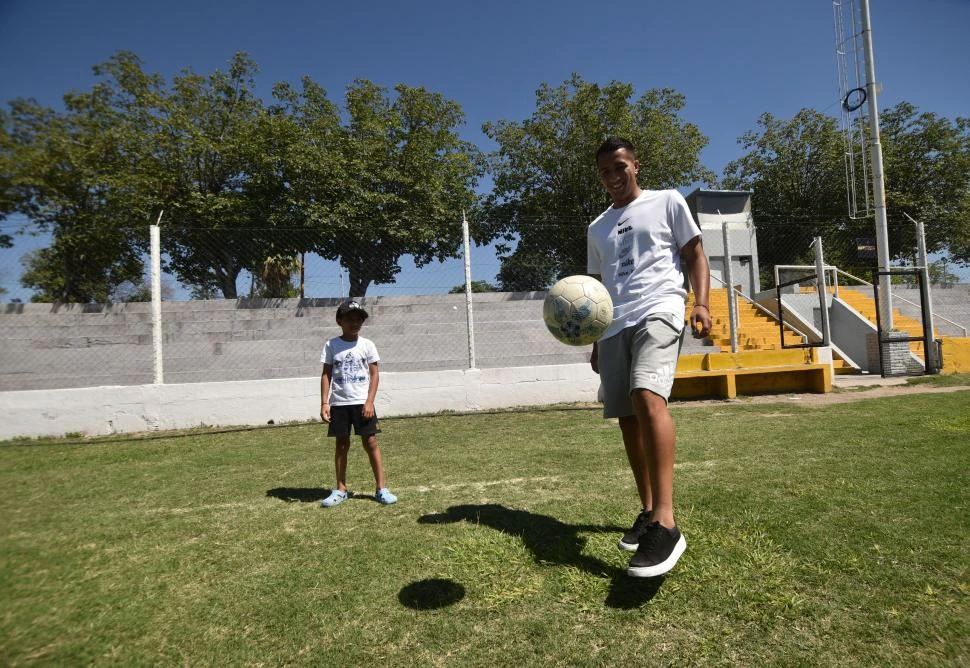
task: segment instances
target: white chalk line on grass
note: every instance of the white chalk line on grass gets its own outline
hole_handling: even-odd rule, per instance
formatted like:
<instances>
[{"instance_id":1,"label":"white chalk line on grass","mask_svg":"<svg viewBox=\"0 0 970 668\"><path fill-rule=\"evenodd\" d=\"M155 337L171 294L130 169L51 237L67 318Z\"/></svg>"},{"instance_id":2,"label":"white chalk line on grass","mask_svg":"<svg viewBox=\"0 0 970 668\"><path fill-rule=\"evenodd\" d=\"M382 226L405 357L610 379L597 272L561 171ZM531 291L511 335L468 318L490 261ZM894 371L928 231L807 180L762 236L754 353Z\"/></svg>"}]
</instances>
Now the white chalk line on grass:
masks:
<instances>
[{"instance_id":1,"label":"white chalk line on grass","mask_svg":"<svg viewBox=\"0 0 970 668\"><path fill-rule=\"evenodd\" d=\"M163 507L148 509L143 512L147 515L162 514L181 515L193 512L205 511L238 509L243 508L248 509L260 507L261 504L253 503L233 502L231 503L209 504L203 504L194 506L167 508Z\"/></svg>"},{"instance_id":2,"label":"white chalk line on grass","mask_svg":"<svg viewBox=\"0 0 970 668\"><path fill-rule=\"evenodd\" d=\"M442 491L446 492L467 489L483 489L498 486L511 486L544 482L560 482L569 478L567 476L557 475L553 476L519 477L506 479L483 481L476 481L461 483L456 483L441 485L423 485L410 488L402 488L403 491L415 491L421 493L435 492Z\"/></svg>"},{"instance_id":3,"label":"white chalk line on grass","mask_svg":"<svg viewBox=\"0 0 970 668\"><path fill-rule=\"evenodd\" d=\"M422 493L468 489L482 489L498 486L508 486L546 482L559 482L587 477L584 473L567 475L524 477L486 481L479 481L441 485L427 485L401 489L405 491L414 491ZM717 460L694 461L675 464L675 469L679 471L704 470L715 468ZM631 473L629 468L615 469L607 474L596 474L601 478L622 478L629 477Z\"/></svg>"},{"instance_id":4,"label":"white chalk line on grass","mask_svg":"<svg viewBox=\"0 0 970 668\"><path fill-rule=\"evenodd\" d=\"M434 485L405 486L396 488L399 494L410 492L424 494L435 492L454 492L464 490L483 490L496 487L508 487L546 483L560 483L570 480L584 478L583 474L569 475L524 476L513 478ZM142 515L183 515L195 512L203 512L227 510L252 510L265 507L265 500L260 498L260 502L233 502L166 508L162 507L143 510ZM708 470L716 467L718 460L695 461L675 464L675 469L684 472L695 470ZM616 479L625 479L631 475L629 468L619 468L605 474L598 474L600 478ZM367 493L359 493L360 496L367 496Z\"/></svg>"}]
</instances>

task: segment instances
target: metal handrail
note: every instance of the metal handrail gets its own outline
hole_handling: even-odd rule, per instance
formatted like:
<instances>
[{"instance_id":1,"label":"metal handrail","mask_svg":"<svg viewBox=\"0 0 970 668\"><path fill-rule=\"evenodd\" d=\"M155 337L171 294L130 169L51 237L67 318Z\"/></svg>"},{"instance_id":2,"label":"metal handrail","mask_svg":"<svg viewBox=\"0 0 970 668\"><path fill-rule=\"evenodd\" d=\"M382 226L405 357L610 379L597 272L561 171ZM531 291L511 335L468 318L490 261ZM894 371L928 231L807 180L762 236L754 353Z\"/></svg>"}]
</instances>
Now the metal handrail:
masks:
<instances>
[{"instance_id":1,"label":"metal handrail","mask_svg":"<svg viewBox=\"0 0 970 668\"><path fill-rule=\"evenodd\" d=\"M962 330L964 338L968 335L968 328L939 314L934 312L932 316L946 322L961 330ZM836 272L840 273L871 288L874 287L873 284L865 280L855 276L843 270L836 268ZM897 299L917 308L921 308L920 305L913 302L901 296L894 294L894 299Z\"/></svg>"},{"instance_id":2,"label":"metal handrail","mask_svg":"<svg viewBox=\"0 0 970 668\"><path fill-rule=\"evenodd\" d=\"M719 277L712 274L711 279L715 280L730 290L735 294L740 296L747 302L773 319L777 321L777 314L764 307L753 300L736 288L729 286ZM803 332L795 326L790 323L783 323L788 327L807 340L812 338Z\"/></svg>"},{"instance_id":3,"label":"metal handrail","mask_svg":"<svg viewBox=\"0 0 970 668\"><path fill-rule=\"evenodd\" d=\"M837 278L839 273L867 286L871 288L874 287L872 283L864 279L858 277L837 267L830 265L826 265L825 269L834 271ZM965 338L968 334L968 328L962 325L934 312L932 316L946 322L961 330ZM777 265L781 268L792 269L814 269L814 266L800 265ZM917 308L921 308L921 306L901 296L894 295L894 299L897 299ZM839 284L836 277L835 285L835 295L838 296Z\"/></svg>"}]
</instances>

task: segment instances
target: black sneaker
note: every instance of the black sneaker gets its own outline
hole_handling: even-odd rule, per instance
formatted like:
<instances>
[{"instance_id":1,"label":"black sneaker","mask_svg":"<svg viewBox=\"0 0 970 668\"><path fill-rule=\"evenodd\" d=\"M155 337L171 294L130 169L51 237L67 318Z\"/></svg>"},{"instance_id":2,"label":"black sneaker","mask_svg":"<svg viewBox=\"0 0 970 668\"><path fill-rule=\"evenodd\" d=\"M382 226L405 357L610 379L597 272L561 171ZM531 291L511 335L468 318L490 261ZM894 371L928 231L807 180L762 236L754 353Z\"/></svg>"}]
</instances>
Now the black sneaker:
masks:
<instances>
[{"instance_id":1,"label":"black sneaker","mask_svg":"<svg viewBox=\"0 0 970 668\"><path fill-rule=\"evenodd\" d=\"M640 539L639 546L630 561L627 573L633 577L654 577L662 575L668 572L674 567L686 548L686 541L677 527L669 529L654 521L647 526Z\"/></svg>"},{"instance_id":2,"label":"black sneaker","mask_svg":"<svg viewBox=\"0 0 970 668\"><path fill-rule=\"evenodd\" d=\"M624 534L618 544L619 549L626 551L635 552L638 548L640 538L646 530L651 521L650 515L650 511L642 510L635 520L631 529Z\"/></svg>"}]
</instances>

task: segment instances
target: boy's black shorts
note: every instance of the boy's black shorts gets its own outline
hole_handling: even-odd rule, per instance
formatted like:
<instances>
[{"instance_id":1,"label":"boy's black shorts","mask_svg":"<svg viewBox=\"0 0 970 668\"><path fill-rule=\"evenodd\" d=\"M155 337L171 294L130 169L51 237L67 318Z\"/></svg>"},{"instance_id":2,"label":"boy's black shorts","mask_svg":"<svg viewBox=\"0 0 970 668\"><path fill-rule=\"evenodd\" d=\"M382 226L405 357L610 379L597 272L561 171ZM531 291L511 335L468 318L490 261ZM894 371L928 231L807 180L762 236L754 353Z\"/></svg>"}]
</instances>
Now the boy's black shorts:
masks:
<instances>
[{"instance_id":1,"label":"boy's black shorts","mask_svg":"<svg viewBox=\"0 0 970 668\"><path fill-rule=\"evenodd\" d=\"M328 437L349 436L351 425L353 425L354 433L360 436L368 436L380 433L378 419L376 415L369 419L363 418L363 404L349 405L330 406L331 421L328 426Z\"/></svg>"}]
</instances>

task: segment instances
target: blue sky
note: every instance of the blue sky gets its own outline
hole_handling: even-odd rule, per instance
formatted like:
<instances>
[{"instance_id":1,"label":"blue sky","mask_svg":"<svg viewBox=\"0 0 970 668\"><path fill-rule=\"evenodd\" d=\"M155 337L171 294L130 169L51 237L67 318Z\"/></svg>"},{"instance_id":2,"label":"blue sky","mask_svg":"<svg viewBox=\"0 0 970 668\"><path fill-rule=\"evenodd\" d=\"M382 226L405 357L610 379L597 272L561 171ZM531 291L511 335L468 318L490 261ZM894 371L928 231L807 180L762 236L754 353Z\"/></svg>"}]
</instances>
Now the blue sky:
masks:
<instances>
[{"instance_id":1,"label":"blue sky","mask_svg":"<svg viewBox=\"0 0 970 668\"><path fill-rule=\"evenodd\" d=\"M685 117L711 139L701 158L716 174L741 153L737 140L765 111L786 119L805 106L838 116L838 91L832 0L695 0L609 4L576 0L463 2L375 0L355 3L233 0L170 0L153 4L135 0L0 0L0 102L28 96L56 107L65 91L89 89L94 80L90 68L122 48L141 56L146 70L170 77L186 67L202 74L224 67L235 51L247 51L261 67L257 82L265 100L274 82L310 75L337 102L354 78L365 78L389 87L399 82L424 86L460 103L467 115L463 136L486 150L493 147L481 131L483 121L529 118L535 106L535 89L542 83L559 84L576 71L586 80L604 83L615 80L634 84L638 94L651 88L671 87L686 95ZM970 116L970 39L970 0L871 0L877 82L881 83L880 108L904 100L947 117ZM0 253L0 281L15 297L20 249Z\"/></svg>"}]
</instances>

